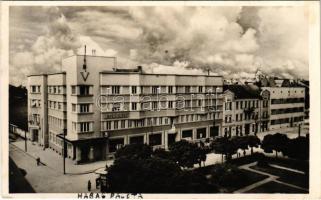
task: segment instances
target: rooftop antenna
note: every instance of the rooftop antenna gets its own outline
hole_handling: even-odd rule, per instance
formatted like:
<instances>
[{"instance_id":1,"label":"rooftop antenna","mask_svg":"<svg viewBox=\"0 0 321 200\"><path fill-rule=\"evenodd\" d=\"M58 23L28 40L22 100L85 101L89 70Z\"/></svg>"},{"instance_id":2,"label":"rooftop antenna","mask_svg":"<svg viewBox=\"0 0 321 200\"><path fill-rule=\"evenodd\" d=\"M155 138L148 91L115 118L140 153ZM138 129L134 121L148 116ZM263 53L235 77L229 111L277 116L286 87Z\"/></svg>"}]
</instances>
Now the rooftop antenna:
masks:
<instances>
[{"instance_id":1,"label":"rooftop antenna","mask_svg":"<svg viewBox=\"0 0 321 200\"><path fill-rule=\"evenodd\" d=\"M86 46L85 44L84 53L84 61L83 68L86 72Z\"/></svg>"}]
</instances>

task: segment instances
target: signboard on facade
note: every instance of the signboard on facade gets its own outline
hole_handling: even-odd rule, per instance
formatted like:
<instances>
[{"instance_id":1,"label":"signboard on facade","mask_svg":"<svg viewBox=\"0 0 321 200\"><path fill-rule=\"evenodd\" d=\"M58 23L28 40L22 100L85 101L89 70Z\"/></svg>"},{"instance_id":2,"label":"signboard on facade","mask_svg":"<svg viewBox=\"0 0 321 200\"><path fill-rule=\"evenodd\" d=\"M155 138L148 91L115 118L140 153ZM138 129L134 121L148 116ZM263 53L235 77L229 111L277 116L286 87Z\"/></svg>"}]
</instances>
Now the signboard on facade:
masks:
<instances>
[{"instance_id":1,"label":"signboard on facade","mask_svg":"<svg viewBox=\"0 0 321 200\"><path fill-rule=\"evenodd\" d=\"M104 114L103 118L106 119L114 119L125 118L129 118L129 112L112 112L114 113L110 113Z\"/></svg>"}]
</instances>

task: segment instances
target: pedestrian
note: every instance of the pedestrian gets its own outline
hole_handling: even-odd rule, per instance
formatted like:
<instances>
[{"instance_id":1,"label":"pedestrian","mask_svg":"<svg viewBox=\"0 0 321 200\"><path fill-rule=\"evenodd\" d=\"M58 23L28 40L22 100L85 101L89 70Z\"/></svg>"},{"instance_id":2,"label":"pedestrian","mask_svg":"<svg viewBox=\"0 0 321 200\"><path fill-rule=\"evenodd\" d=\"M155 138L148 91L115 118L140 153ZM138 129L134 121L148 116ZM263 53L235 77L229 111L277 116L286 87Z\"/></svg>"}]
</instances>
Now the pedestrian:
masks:
<instances>
[{"instance_id":1,"label":"pedestrian","mask_svg":"<svg viewBox=\"0 0 321 200\"><path fill-rule=\"evenodd\" d=\"M91 191L91 183L89 179L88 184L88 191Z\"/></svg>"},{"instance_id":2,"label":"pedestrian","mask_svg":"<svg viewBox=\"0 0 321 200\"><path fill-rule=\"evenodd\" d=\"M37 166L41 165L40 164L40 158L38 156L36 159Z\"/></svg>"}]
</instances>

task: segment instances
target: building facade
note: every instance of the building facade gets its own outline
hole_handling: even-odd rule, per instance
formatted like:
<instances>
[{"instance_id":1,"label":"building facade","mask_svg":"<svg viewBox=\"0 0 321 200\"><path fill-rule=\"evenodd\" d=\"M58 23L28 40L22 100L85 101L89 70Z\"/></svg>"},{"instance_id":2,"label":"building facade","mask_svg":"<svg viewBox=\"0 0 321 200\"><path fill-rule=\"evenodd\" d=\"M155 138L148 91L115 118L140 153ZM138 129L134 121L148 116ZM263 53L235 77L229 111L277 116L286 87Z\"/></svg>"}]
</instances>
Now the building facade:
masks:
<instances>
[{"instance_id":1,"label":"building facade","mask_svg":"<svg viewBox=\"0 0 321 200\"><path fill-rule=\"evenodd\" d=\"M270 99L269 103L270 109L269 108L270 124L270 130L276 130L281 128L298 127L299 134L302 128L301 126L304 124L305 108L305 87L264 87L262 88L270 92Z\"/></svg>"},{"instance_id":2,"label":"building facade","mask_svg":"<svg viewBox=\"0 0 321 200\"><path fill-rule=\"evenodd\" d=\"M222 132L224 136L241 136L251 134L255 134L269 130L269 90L262 90L258 87L254 85L224 85L223 102L223 115Z\"/></svg>"},{"instance_id":3,"label":"building facade","mask_svg":"<svg viewBox=\"0 0 321 200\"><path fill-rule=\"evenodd\" d=\"M135 143L146 143L156 148L167 148L171 143L183 139L199 141L221 135L223 100L222 102L223 80L222 76L192 75L152 74L143 73L141 66L134 69L116 69L116 57L84 56L76 55L62 60L62 73L39 75L32 75L28 77L28 97L30 102L36 101L40 107L28 106L30 131L34 132L39 144L61 153L63 144L63 134L65 134L67 155L77 163L106 159L112 157L115 151L123 145Z\"/></svg>"},{"instance_id":4,"label":"building facade","mask_svg":"<svg viewBox=\"0 0 321 200\"><path fill-rule=\"evenodd\" d=\"M28 123L31 140L35 141L45 148L49 148L61 154L63 149L68 157L78 163L109 159L113 157L116 150L127 144L138 143L145 143L150 145L154 148L162 148L166 149L174 142L182 139L191 140L195 142L204 141L217 136L239 136L258 133L292 127L298 127L299 134L304 120L305 87L258 87L254 85L223 85L223 77L219 76L199 75L149 74L144 72L140 66L135 69L126 69L116 68L116 58L110 57L75 55L62 60L62 69L60 73L32 75L28 76Z\"/></svg>"}]
</instances>

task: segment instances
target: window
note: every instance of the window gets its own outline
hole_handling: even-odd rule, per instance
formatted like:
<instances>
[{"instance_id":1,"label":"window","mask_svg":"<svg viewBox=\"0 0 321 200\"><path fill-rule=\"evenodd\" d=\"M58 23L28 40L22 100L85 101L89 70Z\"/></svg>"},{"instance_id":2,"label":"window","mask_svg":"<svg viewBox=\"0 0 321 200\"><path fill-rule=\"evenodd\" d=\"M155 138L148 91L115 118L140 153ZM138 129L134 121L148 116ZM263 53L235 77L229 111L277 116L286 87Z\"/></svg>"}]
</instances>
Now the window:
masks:
<instances>
[{"instance_id":1,"label":"window","mask_svg":"<svg viewBox=\"0 0 321 200\"><path fill-rule=\"evenodd\" d=\"M75 95L76 95L76 86L71 86L72 90L72 94Z\"/></svg>"},{"instance_id":2,"label":"window","mask_svg":"<svg viewBox=\"0 0 321 200\"><path fill-rule=\"evenodd\" d=\"M82 122L80 123L79 124L80 128L80 132L87 132L92 131L92 122Z\"/></svg>"},{"instance_id":3,"label":"window","mask_svg":"<svg viewBox=\"0 0 321 200\"><path fill-rule=\"evenodd\" d=\"M203 91L203 87L201 86L199 86L199 93L202 93Z\"/></svg>"},{"instance_id":4,"label":"window","mask_svg":"<svg viewBox=\"0 0 321 200\"><path fill-rule=\"evenodd\" d=\"M152 102L152 109L157 109L158 107L158 102Z\"/></svg>"},{"instance_id":5,"label":"window","mask_svg":"<svg viewBox=\"0 0 321 200\"><path fill-rule=\"evenodd\" d=\"M191 91L191 87L189 86L185 86L185 93L190 93Z\"/></svg>"},{"instance_id":6,"label":"window","mask_svg":"<svg viewBox=\"0 0 321 200\"><path fill-rule=\"evenodd\" d=\"M106 130L110 130L111 128L111 121L107 121L106 124Z\"/></svg>"},{"instance_id":7,"label":"window","mask_svg":"<svg viewBox=\"0 0 321 200\"><path fill-rule=\"evenodd\" d=\"M72 104L72 112L77 112L76 108L76 104ZM50 101L50 103L51 103L51 102Z\"/></svg>"},{"instance_id":8,"label":"window","mask_svg":"<svg viewBox=\"0 0 321 200\"><path fill-rule=\"evenodd\" d=\"M236 105L236 109L239 109L239 102L237 100Z\"/></svg>"},{"instance_id":9,"label":"window","mask_svg":"<svg viewBox=\"0 0 321 200\"><path fill-rule=\"evenodd\" d=\"M80 113L88 113L90 109L90 104L80 104Z\"/></svg>"},{"instance_id":10,"label":"window","mask_svg":"<svg viewBox=\"0 0 321 200\"><path fill-rule=\"evenodd\" d=\"M168 104L168 108L173 108L173 101L169 101Z\"/></svg>"},{"instance_id":11,"label":"window","mask_svg":"<svg viewBox=\"0 0 321 200\"><path fill-rule=\"evenodd\" d=\"M192 130L185 130L183 131L182 132L182 138L191 138L192 140L193 132Z\"/></svg>"},{"instance_id":12,"label":"window","mask_svg":"<svg viewBox=\"0 0 321 200\"><path fill-rule=\"evenodd\" d=\"M120 94L120 86L112 86L112 94Z\"/></svg>"},{"instance_id":13,"label":"window","mask_svg":"<svg viewBox=\"0 0 321 200\"><path fill-rule=\"evenodd\" d=\"M197 139L206 138L206 128L199 128L201 129L197 129L197 134L196 135Z\"/></svg>"},{"instance_id":14,"label":"window","mask_svg":"<svg viewBox=\"0 0 321 200\"><path fill-rule=\"evenodd\" d=\"M152 94L157 94L159 89L159 87L157 86L152 86Z\"/></svg>"},{"instance_id":15,"label":"window","mask_svg":"<svg viewBox=\"0 0 321 200\"><path fill-rule=\"evenodd\" d=\"M132 89L132 94L136 94L137 92L137 86L133 86L131 87Z\"/></svg>"},{"instance_id":16,"label":"window","mask_svg":"<svg viewBox=\"0 0 321 200\"><path fill-rule=\"evenodd\" d=\"M236 121L238 121L238 116L240 115L236 114Z\"/></svg>"},{"instance_id":17,"label":"window","mask_svg":"<svg viewBox=\"0 0 321 200\"><path fill-rule=\"evenodd\" d=\"M131 110L135 111L136 109L137 111L137 103L135 102L134 101L131 105Z\"/></svg>"},{"instance_id":18,"label":"window","mask_svg":"<svg viewBox=\"0 0 321 200\"><path fill-rule=\"evenodd\" d=\"M149 136L149 145L153 146L157 145L161 145L162 143L162 135L160 134L152 134L150 135Z\"/></svg>"},{"instance_id":19,"label":"window","mask_svg":"<svg viewBox=\"0 0 321 200\"><path fill-rule=\"evenodd\" d=\"M90 93L89 89L90 91L90 86L86 85L83 85L79 86L79 95L89 95Z\"/></svg>"},{"instance_id":20,"label":"window","mask_svg":"<svg viewBox=\"0 0 321 200\"><path fill-rule=\"evenodd\" d=\"M40 86L31 86L31 92L34 93L40 93Z\"/></svg>"},{"instance_id":21,"label":"window","mask_svg":"<svg viewBox=\"0 0 321 200\"><path fill-rule=\"evenodd\" d=\"M121 120L121 128L125 128L125 123L126 121L125 120Z\"/></svg>"},{"instance_id":22,"label":"window","mask_svg":"<svg viewBox=\"0 0 321 200\"><path fill-rule=\"evenodd\" d=\"M225 110L231 110L232 106L232 102L225 102Z\"/></svg>"},{"instance_id":23,"label":"window","mask_svg":"<svg viewBox=\"0 0 321 200\"><path fill-rule=\"evenodd\" d=\"M168 86L168 93L171 94L173 93L173 86Z\"/></svg>"},{"instance_id":24,"label":"window","mask_svg":"<svg viewBox=\"0 0 321 200\"><path fill-rule=\"evenodd\" d=\"M201 107L202 105L202 100L198 100L198 106Z\"/></svg>"},{"instance_id":25,"label":"window","mask_svg":"<svg viewBox=\"0 0 321 200\"><path fill-rule=\"evenodd\" d=\"M118 129L118 121L114 121L114 129Z\"/></svg>"}]
</instances>

